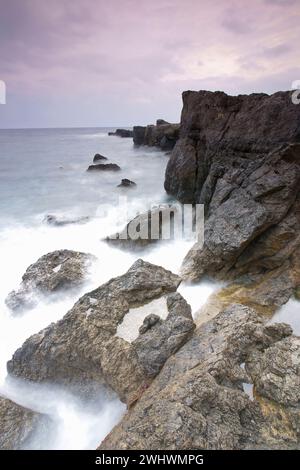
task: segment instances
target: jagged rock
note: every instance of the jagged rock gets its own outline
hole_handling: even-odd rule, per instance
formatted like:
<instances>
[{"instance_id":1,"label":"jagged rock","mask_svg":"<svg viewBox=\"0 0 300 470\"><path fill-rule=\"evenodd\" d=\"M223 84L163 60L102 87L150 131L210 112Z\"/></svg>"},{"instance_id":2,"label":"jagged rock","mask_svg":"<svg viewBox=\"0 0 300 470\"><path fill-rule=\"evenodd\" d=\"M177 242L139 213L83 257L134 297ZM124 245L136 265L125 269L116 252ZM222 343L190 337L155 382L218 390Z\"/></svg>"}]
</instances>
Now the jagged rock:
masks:
<instances>
[{"instance_id":1,"label":"jagged rock","mask_svg":"<svg viewBox=\"0 0 300 470\"><path fill-rule=\"evenodd\" d=\"M133 138L134 144L138 146L140 145L155 146L160 148L166 151L173 149L177 140L179 136L179 124L171 124L166 122L162 120L158 120L156 125L140 126L135 126L133 129Z\"/></svg>"},{"instance_id":2,"label":"jagged rock","mask_svg":"<svg viewBox=\"0 0 300 470\"><path fill-rule=\"evenodd\" d=\"M116 136L124 138L132 138L133 136L133 132L132 130L124 129L118 129L114 132L109 132L108 135L111 136Z\"/></svg>"},{"instance_id":3,"label":"jagged rock","mask_svg":"<svg viewBox=\"0 0 300 470\"><path fill-rule=\"evenodd\" d=\"M123 401L130 403L139 391L149 384L166 359L184 343L191 333L194 327L189 307L179 294L168 297L168 294L175 291L180 282L179 277L160 267L139 260L123 275L113 279L97 289L84 295L64 317L63 319L29 338L20 349L16 351L8 365L9 374L38 382L51 382L68 385L86 396L97 392L100 385L107 385L115 390ZM134 319L132 327L137 328L137 334L132 341L125 339L121 332L124 321L130 319L130 315L134 315L134 309L144 306L151 309L151 301L160 298L167 303L166 318L142 335L138 336L138 326ZM154 309L154 314L162 313Z\"/></svg>"},{"instance_id":4,"label":"jagged rock","mask_svg":"<svg viewBox=\"0 0 300 470\"><path fill-rule=\"evenodd\" d=\"M86 280L88 269L92 262L97 259L89 254L67 250L59 250L47 254L38 259L37 261L28 267L22 278L21 285L17 291L13 291L7 296L6 301L7 306L15 312L25 309L34 307L37 303L39 295L54 293L67 289L78 287Z\"/></svg>"},{"instance_id":5,"label":"jagged rock","mask_svg":"<svg viewBox=\"0 0 300 470\"><path fill-rule=\"evenodd\" d=\"M251 399L243 390L243 383L251 383L252 377L247 374L243 366L248 360L255 351L267 352L281 342L290 341L282 339L291 335L291 329L287 325L279 324L265 326L253 310L240 305L231 305L212 320L200 326L194 333L190 340L175 354L170 357L150 386L144 390L136 403L100 445L99 450L112 449L225 449L268 448L275 444L265 423L265 418L259 402ZM298 443L286 436L284 428L278 441L284 440L286 445L292 448L297 448ZM282 363L285 374L290 370Z\"/></svg>"},{"instance_id":6,"label":"jagged rock","mask_svg":"<svg viewBox=\"0 0 300 470\"><path fill-rule=\"evenodd\" d=\"M91 219L87 216L85 216L74 218L72 218L57 216L53 214L48 214L47 216L46 214L44 221L50 225L57 226L62 226L79 223L79 224L88 222Z\"/></svg>"},{"instance_id":7,"label":"jagged rock","mask_svg":"<svg viewBox=\"0 0 300 470\"><path fill-rule=\"evenodd\" d=\"M96 154L95 155L93 159L93 163L95 163L99 161L107 160L107 157L104 156L98 153Z\"/></svg>"},{"instance_id":8,"label":"jagged rock","mask_svg":"<svg viewBox=\"0 0 300 470\"><path fill-rule=\"evenodd\" d=\"M172 226L176 224L176 214L179 213L179 206L175 204L156 206L152 209L138 215L127 224L122 231L107 237L106 237L105 241L120 248L132 250L133 249L143 249L156 243L159 241L172 239Z\"/></svg>"},{"instance_id":9,"label":"jagged rock","mask_svg":"<svg viewBox=\"0 0 300 470\"><path fill-rule=\"evenodd\" d=\"M0 450L16 450L23 449L27 447L37 427L45 417L37 413L22 407L3 397L0 397L0 426L1 430L0 435Z\"/></svg>"},{"instance_id":10,"label":"jagged rock","mask_svg":"<svg viewBox=\"0 0 300 470\"><path fill-rule=\"evenodd\" d=\"M290 92L280 92L273 95L257 94L232 97L220 92L184 92L183 97L184 104L181 122L180 137L173 151L166 170L165 189L184 203L203 203L206 208L205 245L195 245L183 262L182 276L189 279L199 279L204 275L227 279L237 279L245 274L250 275L260 274L280 266L299 245L299 236L296 227L299 219L300 147L300 108L292 104ZM289 245L290 253L284 257L284 240L285 236ZM278 256L276 252L281 250L282 256Z\"/></svg>"},{"instance_id":11,"label":"jagged rock","mask_svg":"<svg viewBox=\"0 0 300 470\"><path fill-rule=\"evenodd\" d=\"M111 163L107 164L100 164L90 165L87 170L88 171L120 171L121 169L119 165Z\"/></svg>"},{"instance_id":12,"label":"jagged rock","mask_svg":"<svg viewBox=\"0 0 300 470\"><path fill-rule=\"evenodd\" d=\"M120 184L116 187L120 187L131 188L136 187L136 183L126 178L124 179L122 179Z\"/></svg>"}]
</instances>

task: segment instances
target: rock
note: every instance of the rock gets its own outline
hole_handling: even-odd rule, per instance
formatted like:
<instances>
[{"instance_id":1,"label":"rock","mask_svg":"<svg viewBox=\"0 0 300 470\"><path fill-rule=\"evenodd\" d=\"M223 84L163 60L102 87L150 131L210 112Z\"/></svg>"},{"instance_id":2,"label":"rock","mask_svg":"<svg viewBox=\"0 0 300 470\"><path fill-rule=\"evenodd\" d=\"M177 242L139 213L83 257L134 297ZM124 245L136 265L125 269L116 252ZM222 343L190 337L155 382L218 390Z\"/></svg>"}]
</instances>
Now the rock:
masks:
<instances>
[{"instance_id":1,"label":"rock","mask_svg":"<svg viewBox=\"0 0 300 470\"><path fill-rule=\"evenodd\" d=\"M101 444L98 450L119 449L155 449L159 450L172 449L230 449L273 448L272 429L267 429L265 416L259 402L250 398L243 390L243 383L250 383L255 378L248 375L243 366L245 361L249 370L248 361L257 350L263 354L282 342L288 341L292 331L287 325L281 324L265 326L253 310L240 305L231 305L212 320L200 326L183 346L167 360L160 372L149 386L142 391L140 398ZM285 440L285 446L296 449L300 444L286 435L284 427L277 439L277 443ZM284 373L289 371L282 362Z\"/></svg>"},{"instance_id":2,"label":"rock","mask_svg":"<svg viewBox=\"0 0 300 470\"><path fill-rule=\"evenodd\" d=\"M111 163L107 164L100 164L90 165L87 170L88 171L119 171L122 169L116 164Z\"/></svg>"},{"instance_id":3,"label":"rock","mask_svg":"<svg viewBox=\"0 0 300 470\"><path fill-rule=\"evenodd\" d=\"M124 138L132 138L133 136L133 132L132 130L124 129L118 129L114 132L109 132L108 135L111 136L116 136Z\"/></svg>"},{"instance_id":4,"label":"rock","mask_svg":"<svg viewBox=\"0 0 300 470\"><path fill-rule=\"evenodd\" d=\"M265 419L265 423L261 433L267 436L269 446L273 448L295 448L299 450L300 446L300 337L290 336L277 342L265 350L254 350L247 359L246 364L246 370L251 377L254 384L255 398L259 403ZM276 325L270 325L271 328Z\"/></svg>"},{"instance_id":5,"label":"rock","mask_svg":"<svg viewBox=\"0 0 300 470\"><path fill-rule=\"evenodd\" d=\"M98 153L96 154L95 155L93 159L93 163L95 163L99 161L107 160L107 157L104 156Z\"/></svg>"},{"instance_id":6,"label":"rock","mask_svg":"<svg viewBox=\"0 0 300 470\"><path fill-rule=\"evenodd\" d=\"M146 128L145 126L134 126L133 129L133 139L134 145L139 146L143 145L144 143L145 134Z\"/></svg>"},{"instance_id":7,"label":"rock","mask_svg":"<svg viewBox=\"0 0 300 470\"><path fill-rule=\"evenodd\" d=\"M156 122L156 126L169 125L170 125L170 123L162 119L158 119Z\"/></svg>"},{"instance_id":8,"label":"rock","mask_svg":"<svg viewBox=\"0 0 300 470\"><path fill-rule=\"evenodd\" d=\"M45 216L44 221L50 225L57 226L62 226L79 223L79 224L88 222L90 219L89 217L85 216L74 218L72 218L57 216L53 214L49 214Z\"/></svg>"},{"instance_id":9,"label":"rock","mask_svg":"<svg viewBox=\"0 0 300 470\"><path fill-rule=\"evenodd\" d=\"M75 288L83 284L87 277L87 271L91 264L96 258L89 254L67 250L59 250L47 254L38 259L35 263L29 266L22 278L22 283L17 291L13 291L7 296L6 301L7 306L12 310L16 312L25 309L34 307L37 303L39 295L48 294L53 294L68 289Z\"/></svg>"},{"instance_id":10,"label":"rock","mask_svg":"<svg viewBox=\"0 0 300 470\"><path fill-rule=\"evenodd\" d=\"M171 204L158 206L141 214L138 215L127 224L122 231L107 237L106 237L105 241L118 247L124 249L135 250L144 249L160 241L166 240L168 241L173 238L172 227L176 225L177 221L176 217L180 215L181 213L177 204Z\"/></svg>"},{"instance_id":11,"label":"rock","mask_svg":"<svg viewBox=\"0 0 300 470\"><path fill-rule=\"evenodd\" d=\"M197 280L206 275L223 279L238 279L245 275L249 276L262 275L282 265L299 246L299 230L295 227L299 224L300 142L300 109L291 102L290 92L280 92L270 96L263 94L232 97L220 92L202 92L184 92L180 137L173 151L166 170L165 189L184 203L201 203L205 205L206 213L205 243L196 245L186 257L182 267L182 276L187 279Z\"/></svg>"},{"instance_id":12,"label":"rock","mask_svg":"<svg viewBox=\"0 0 300 470\"><path fill-rule=\"evenodd\" d=\"M128 187L130 188L131 186L131 188L136 186L136 183L130 180L125 178L126 179L122 179L120 184L116 187L124 187L128 188Z\"/></svg>"},{"instance_id":13,"label":"rock","mask_svg":"<svg viewBox=\"0 0 300 470\"><path fill-rule=\"evenodd\" d=\"M34 433L42 420L46 418L44 416L22 407L3 397L0 397L0 425L1 429L0 438L0 450L18 450L26 448L30 442Z\"/></svg>"},{"instance_id":14,"label":"rock","mask_svg":"<svg viewBox=\"0 0 300 470\"><path fill-rule=\"evenodd\" d=\"M151 147L154 146L158 147L165 151L171 150L174 148L175 144L179 137L179 124L171 124L166 122L162 120L158 120L156 125L149 125L145 127L139 126L135 126L133 129L133 138L134 144L138 146L142 145L146 145Z\"/></svg>"},{"instance_id":15,"label":"rock","mask_svg":"<svg viewBox=\"0 0 300 470\"><path fill-rule=\"evenodd\" d=\"M61 320L27 339L21 348L16 351L8 365L8 372L14 376L38 382L48 382L67 385L86 397L99 392L99 387L105 385L115 390L124 402L131 403L144 387L148 386L167 358L187 340L193 330L194 326L189 307L179 294L167 296L175 291L180 282L179 277L161 267L139 260L132 265L127 273L111 280L97 289L84 295ZM136 320L137 312L141 325L149 310L160 316L163 308L165 311L164 318L141 336L138 332L139 324ZM136 329L136 334L128 338L124 332L127 322L132 330ZM158 308L155 302L160 299Z\"/></svg>"}]
</instances>

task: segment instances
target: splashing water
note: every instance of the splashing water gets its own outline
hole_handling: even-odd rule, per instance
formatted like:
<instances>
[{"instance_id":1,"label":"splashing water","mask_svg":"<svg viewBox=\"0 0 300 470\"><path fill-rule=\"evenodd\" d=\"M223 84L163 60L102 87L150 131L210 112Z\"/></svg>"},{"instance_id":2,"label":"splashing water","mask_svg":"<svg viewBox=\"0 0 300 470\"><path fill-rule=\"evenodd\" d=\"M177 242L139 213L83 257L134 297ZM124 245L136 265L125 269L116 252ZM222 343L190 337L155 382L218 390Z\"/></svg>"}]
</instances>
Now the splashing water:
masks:
<instances>
[{"instance_id":1,"label":"splashing water","mask_svg":"<svg viewBox=\"0 0 300 470\"><path fill-rule=\"evenodd\" d=\"M149 149L134 149L130 139L108 138L105 130L89 129L70 130L0 131L0 280L0 393L23 406L51 417L53 424L45 427L35 435L30 443L30 448L59 449L94 449L120 419L126 408L118 399L99 390L99 401L95 403L84 402L65 389L48 384L32 384L24 381L7 378L6 363L28 337L63 317L81 295L99 286L110 279L126 272L138 257L177 273L183 258L191 246L191 242L181 241L160 244L141 254L119 250L100 240L119 230L125 208L117 203L120 193L116 186L122 177L127 177L137 182L137 188L128 194L132 216L139 210L148 210L150 205L169 201L163 190L164 171L168 159L163 153ZM26 268L44 254L60 249L68 249L94 254L98 260L91 268L89 279L81 289L41 301L37 307L21 316L13 316L4 303L7 294L17 287ZM122 167L122 176L116 174L88 175L84 171L91 162L91 156L99 151ZM193 312L200 308L215 287L206 283L192 286L181 284L179 291L191 305ZM50 213L71 218L88 214L90 219L87 223L62 226L50 226L42 222L45 215ZM101 209L103 204L108 205L109 209L104 215Z\"/></svg>"}]
</instances>

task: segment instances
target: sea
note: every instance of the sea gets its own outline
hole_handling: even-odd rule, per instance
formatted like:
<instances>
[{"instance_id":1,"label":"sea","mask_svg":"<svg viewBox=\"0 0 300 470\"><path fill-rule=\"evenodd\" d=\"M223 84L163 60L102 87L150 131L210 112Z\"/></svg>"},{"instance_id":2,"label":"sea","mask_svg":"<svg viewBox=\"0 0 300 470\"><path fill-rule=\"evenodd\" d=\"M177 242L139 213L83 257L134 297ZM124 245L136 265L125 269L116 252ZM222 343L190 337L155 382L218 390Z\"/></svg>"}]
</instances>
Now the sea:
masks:
<instances>
[{"instance_id":1,"label":"sea","mask_svg":"<svg viewBox=\"0 0 300 470\"><path fill-rule=\"evenodd\" d=\"M20 405L32 410L49 416L51 420L36 431L25 447L32 449L95 449L116 424L122 419L126 409L117 396L108 396L100 392L98 403L84 401L69 390L50 384L36 384L8 378L6 366L7 362L28 337L62 318L82 295L114 277L125 273L139 257L177 273L185 255L192 245L191 240L174 240L162 245L158 243L142 253L120 250L102 240L119 230L138 213L147 210L156 205L173 201L164 191L164 175L169 156L158 149L145 147L134 147L131 139L107 135L113 128L0 130L0 394ZM55 298L46 298L33 309L21 315L13 315L4 302L7 294L18 286L27 267L44 254L61 249L77 250L95 255L98 259L88 283L75 292L66 292ZM194 317L218 285L210 280L191 285L182 282L179 291L191 305ZM107 163L117 163L122 169L117 172L86 172L96 152L108 157ZM288 319L292 324L296 309L290 302L278 315L279 321ZM46 219L50 215L60 220L73 220L72 224L58 226L49 224ZM136 187L127 189L117 187L123 177L136 182Z\"/></svg>"}]
</instances>

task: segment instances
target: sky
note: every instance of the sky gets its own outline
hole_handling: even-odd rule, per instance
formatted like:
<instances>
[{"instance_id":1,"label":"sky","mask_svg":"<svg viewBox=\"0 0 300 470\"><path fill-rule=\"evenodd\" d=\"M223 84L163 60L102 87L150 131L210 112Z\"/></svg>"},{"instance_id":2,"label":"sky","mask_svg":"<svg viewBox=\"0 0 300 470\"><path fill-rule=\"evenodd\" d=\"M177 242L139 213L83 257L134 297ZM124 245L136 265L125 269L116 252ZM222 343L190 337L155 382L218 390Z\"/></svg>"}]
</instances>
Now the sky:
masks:
<instances>
[{"instance_id":1,"label":"sky","mask_svg":"<svg viewBox=\"0 0 300 470\"><path fill-rule=\"evenodd\" d=\"M127 126L152 123L158 118L179 122L182 105L181 94L184 90L221 90L231 94L258 92L272 92L291 89L293 81L300 80L299 46L300 42L300 0L56 0L0 0L0 94L6 84L6 104L0 104L0 128L56 127Z\"/></svg>"}]
</instances>

